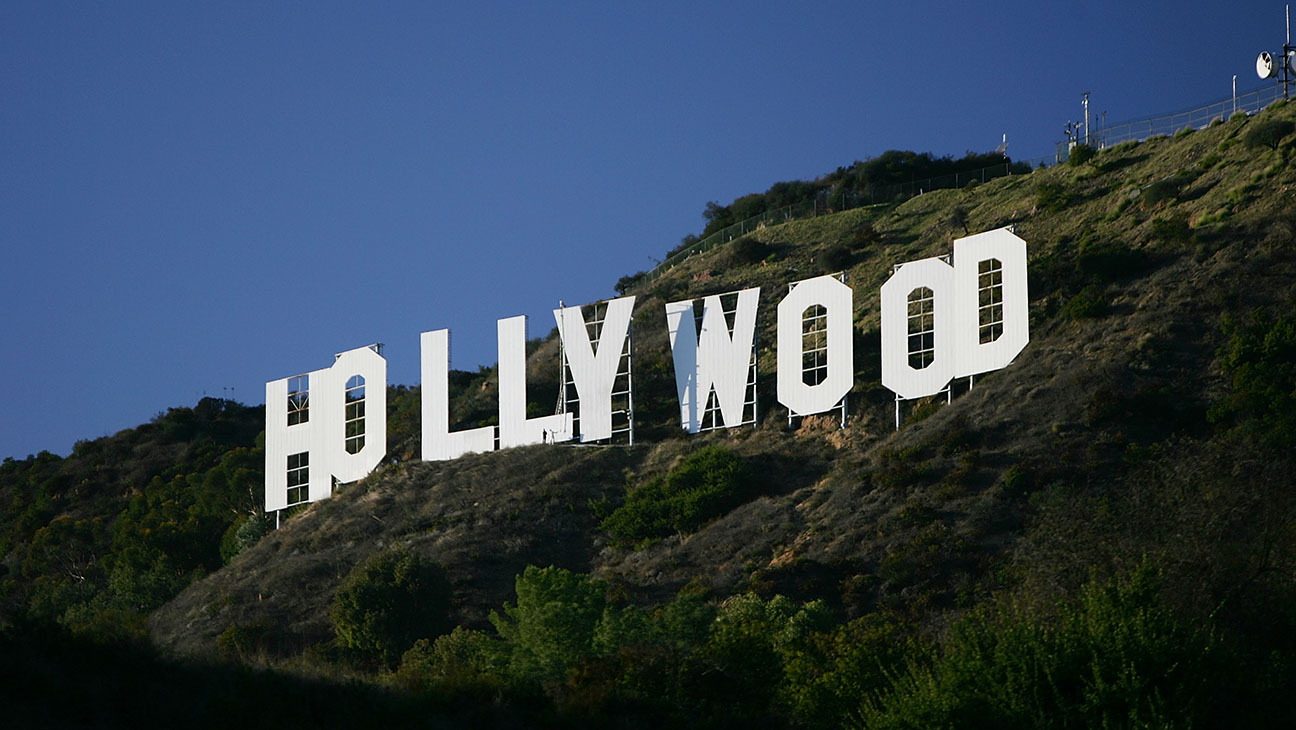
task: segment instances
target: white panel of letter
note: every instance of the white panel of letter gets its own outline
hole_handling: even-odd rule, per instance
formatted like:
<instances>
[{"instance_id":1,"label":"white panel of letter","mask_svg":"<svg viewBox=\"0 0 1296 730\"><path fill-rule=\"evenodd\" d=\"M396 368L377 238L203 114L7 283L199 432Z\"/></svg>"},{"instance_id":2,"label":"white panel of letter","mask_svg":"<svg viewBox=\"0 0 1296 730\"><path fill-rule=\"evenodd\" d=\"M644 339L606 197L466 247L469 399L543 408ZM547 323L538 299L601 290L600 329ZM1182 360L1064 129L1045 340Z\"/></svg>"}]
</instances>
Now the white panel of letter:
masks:
<instances>
[{"instance_id":1,"label":"white panel of letter","mask_svg":"<svg viewBox=\"0 0 1296 730\"><path fill-rule=\"evenodd\" d=\"M938 257L903 264L881 288L882 384L905 399L919 398L940 392L955 374L955 350L953 337L954 269ZM916 311L927 297L930 291L932 332L929 342L923 341L919 321L913 320L924 315L919 311L911 312L911 304ZM909 356L926 349L934 349L930 362L914 367Z\"/></svg>"},{"instance_id":2,"label":"white panel of letter","mask_svg":"<svg viewBox=\"0 0 1296 730\"><path fill-rule=\"evenodd\" d=\"M667 323L674 365L681 426L692 434L701 429L703 413L711 392L715 391L723 424L731 427L742 422L745 397L752 354L759 297L759 287L738 291L732 334L727 324L720 294L704 298L701 332L697 331L694 315L694 300L666 304Z\"/></svg>"},{"instance_id":3,"label":"white panel of letter","mask_svg":"<svg viewBox=\"0 0 1296 730\"><path fill-rule=\"evenodd\" d=\"M336 356L333 366L295 377L268 382L266 388L265 505L267 511L279 510L292 505L326 499L331 496L333 479L346 483L363 478L379 465L386 454L386 360L370 346L347 351ZM290 382L295 382L300 388L290 393ZM291 500L289 492L297 492Z\"/></svg>"},{"instance_id":4,"label":"white panel of letter","mask_svg":"<svg viewBox=\"0 0 1296 730\"><path fill-rule=\"evenodd\" d=\"M777 385L778 401L795 415L804 416L833 410L853 386L853 297L851 288L832 276L822 276L796 283L777 308L777 353L778 362ZM825 379L816 385L807 385L802 375L803 341L802 319L806 309L816 305L825 308L827 319L827 374Z\"/></svg>"},{"instance_id":5,"label":"white panel of letter","mask_svg":"<svg viewBox=\"0 0 1296 730\"><path fill-rule=\"evenodd\" d=\"M499 431L500 449L547 442L571 440L572 414L568 413L532 418L526 418L527 389L526 384L526 315L497 320L499 388Z\"/></svg>"},{"instance_id":6,"label":"white panel of letter","mask_svg":"<svg viewBox=\"0 0 1296 730\"><path fill-rule=\"evenodd\" d=\"M495 442L495 428L490 426L453 433L449 431L449 390L448 381L449 359L449 329L420 333L421 367L422 458L428 461L453 459L466 454L493 451Z\"/></svg>"},{"instance_id":7,"label":"white panel of letter","mask_svg":"<svg viewBox=\"0 0 1296 730\"><path fill-rule=\"evenodd\" d=\"M580 440L586 442L609 438L612 434L612 392L628 333L635 298L631 296L608 301L596 352L590 341L588 331L580 307L568 307L554 310L554 315L578 396L580 413Z\"/></svg>"},{"instance_id":8,"label":"white panel of letter","mask_svg":"<svg viewBox=\"0 0 1296 730\"><path fill-rule=\"evenodd\" d=\"M955 339L958 356L955 377L964 377L1003 368L1012 362L1028 343L1029 307L1026 242L1005 228L954 240L955 295ZM1002 318L1002 332L993 340L982 342L983 284L990 284L995 273L996 264L1001 288L997 293L1002 309L994 312Z\"/></svg>"}]
</instances>

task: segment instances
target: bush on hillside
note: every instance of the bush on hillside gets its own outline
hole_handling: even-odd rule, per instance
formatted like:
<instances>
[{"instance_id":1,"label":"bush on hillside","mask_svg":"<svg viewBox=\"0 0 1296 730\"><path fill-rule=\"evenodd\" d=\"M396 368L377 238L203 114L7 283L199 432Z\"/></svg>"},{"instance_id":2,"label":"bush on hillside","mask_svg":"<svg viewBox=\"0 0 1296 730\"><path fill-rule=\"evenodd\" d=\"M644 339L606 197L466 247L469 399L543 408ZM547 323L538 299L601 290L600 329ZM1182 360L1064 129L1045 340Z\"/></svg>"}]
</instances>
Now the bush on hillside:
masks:
<instances>
[{"instance_id":1,"label":"bush on hillside","mask_svg":"<svg viewBox=\"0 0 1296 730\"><path fill-rule=\"evenodd\" d=\"M1057 212L1065 208L1072 202L1074 195L1059 183L1042 183L1037 186L1036 193L1036 206L1041 209L1053 212Z\"/></svg>"},{"instance_id":2,"label":"bush on hillside","mask_svg":"<svg viewBox=\"0 0 1296 730\"><path fill-rule=\"evenodd\" d=\"M877 244L882 242L882 237L871 221L863 221L851 230L851 246L857 249Z\"/></svg>"},{"instance_id":3,"label":"bush on hillside","mask_svg":"<svg viewBox=\"0 0 1296 730\"><path fill-rule=\"evenodd\" d=\"M634 274L620 277L614 286L615 292L620 296L625 296L629 291L637 286L645 280L647 276L647 272L641 271Z\"/></svg>"},{"instance_id":4,"label":"bush on hillside","mask_svg":"<svg viewBox=\"0 0 1296 730\"><path fill-rule=\"evenodd\" d=\"M499 636L510 648L510 673L519 678L533 677L546 680L562 679L567 669L594 652L596 628L603 617L606 604L606 587L600 581L553 566L542 568L529 566L515 579L516 605L505 604L502 613L492 611L489 617Z\"/></svg>"},{"instance_id":5,"label":"bush on hillside","mask_svg":"<svg viewBox=\"0 0 1296 730\"><path fill-rule=\"evenodd\" d=\"M850 249L845 244L838 244L830 247L820 254L818 259L822 266L825 273L835 273L847 269L851 266L853 259Z\"/></svg>"},{"instance_id":6,"label":"bush on hillside","mask_svg":"<svg viewBox=\"0 0 1296 730\"><path fill-rule=\"evenodd\" d=\"M664 476L629 491L623 504L605 518L599 526L621 544L632 544L643 540L665 537L675 532L686 533L694 531L705 522L726 513L750 497L744 490L748 481L746 464L736 453L717 446L707 446L695 452Z\"/></svg>"},{"instance_id":7,"label":"bush on hillside","mask_svg":"<svg viewBox=\"0 0 1296 730\"><path fill-rule=\"evenodd\" d=\"M1285 313L1276 315L1266 310L1255 310L1243 321L1226 316L1222 328L1229 337L1228 343L1218 351L1222 368L1229 378L1232 392L1212 409L1211 418L1218 422L1233 419L1242 430L1253 437L1279 448L1288 449L1296 440L1296 315Z\"/></svg>"},{"instance_id":8,"label":"bush on hillside","mask_svg":"<svg viewBox=\"0 0 1296 730\"><path fill-rule=\"evenodd\" d=\"M1157 240L1168 243L1190 243L1193 238L1193 233L1184 215L1153 219L1152 224L1153 237Z\"/></svg>"},{"instance_id":9,"label":"bush on hillside","mask_svg":"<svg viewBox=\"0 0 1296 730\"><path fill-rule=\"evenodd\" d=\"M1101 317L1107 314L1109 307L1109 303L1101 287L1096 285L1090 285L1085 287L1078 293L1069 299L1062 309L1063 316L1069 319L1076 320Z\"/></svg>"},{"instance_id":10,"label":"bush on hillside","mask_svg":"<svg viewBox=\"0 0 1296 730\"><path fill-rule=\"evenodd\" d=\"M1181 623L1159 600L1159 575L1145 564L1123 578L1086 584L1078 599L1061 604L1055 614L1009 602L959 621L942 650L930 660L920 654L910 658L908 671L897 674L889 691L864 704L865 727L987 727L1002 728L1191 727L1205 718L1210 690L1222 684L1215 667L1221 652L1210 630Z\"/></svg>"},{"instance_id":11,"label":"bush on hillside","mask_svg":"<svg viewBox=\"0 0 1296 730\"><path fill-rule=\"evenodd\" d=\"M1142 191L1141 196L1144 207L1152 207L1165 202L1176 202L1187 180L1179 176L1175 176L1153 182Z\"/></svg>"},{"instance_id":12,"label":"bush on hillside","mask_svg":"<svg viewBox=\"0 0 1296 730\"><path fill-rule=\"evenodd\" d=\"M1081 144L1071 148L1068 160L1069 166L1080 166L1092 160L1096 153L1095 149L1087 145Z\"/></svg>"},{"instance_id":13,"label":"bush on hillside","mask_svg":"<svg viewBox=\"0 0 1296 730\"><path fill-rule=\"evenodd\" d=\"M1243 136L1243 142L1249 148L1267 148L1275 151L1280 145L1283 139L1296 130L1296 125L1291 120L1281 119L1267 119L1262 121L1258 121L1251 125Z\"/></svg>"},{"instance_id":14,"label":"bush on hillside","mask_svg":"<svg viewBox=\"0 0 1296 730\"><path fill-rule=\"evenodd\" d=\"M730 246L732 258L739 264L755 264L765 259L769 253L769 247L763 242L749 235L735 240Z\"/></svg>"},{"instance_id":15,"label":"bush on hillside","mask_svg":"<svg viewBox=\"0 0 1296 730\"><path fill-rule=\"evenodd\" d=\"M441 567L424 560L416 554L402 549L395 549L376 554L354 568L339 587L330 607L330 617L339 645L362 665L391 665L418 639L438 636L450 630L449 607L450 587Z\"/></svg>"},{"instance_id":16,"label":"bush on hillside","mask_svg":"<svg viewBox=\"0 0 1296 730\"><path fill-rule=\"evenodd\" d=\"M263 513L254 513L240 518L229 526L221 540L220 551L223 562L227 564L240 554L254 545L270 531L269 519Z\"/></svg>"}]
</instances>

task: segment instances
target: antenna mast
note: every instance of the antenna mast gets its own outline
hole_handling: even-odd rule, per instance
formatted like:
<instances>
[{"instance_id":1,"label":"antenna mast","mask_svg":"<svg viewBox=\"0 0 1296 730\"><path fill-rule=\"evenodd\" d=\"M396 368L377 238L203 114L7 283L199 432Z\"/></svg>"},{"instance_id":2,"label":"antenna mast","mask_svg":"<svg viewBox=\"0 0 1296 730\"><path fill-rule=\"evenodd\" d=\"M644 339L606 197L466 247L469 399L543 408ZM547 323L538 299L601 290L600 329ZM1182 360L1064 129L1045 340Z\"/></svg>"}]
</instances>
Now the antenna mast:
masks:
<instances>
[{"instance_id":1,"label":"antenna mast","mask_svg":"<svg viewBox=\"0 0 1296 730\"><path fill-rule=\"evenodd\" d=\"M1090 92L1086 91L1083 95L1084 121L1084 144L1088 147L1090 140L1090 121L1089 102Z\"/></svg>"},{"instance_id":2,"label":"antenna mast","mask_svg":"<svg viewBox=\"0 0 1296 730\"><path fill-rule=\"evenodd\" d=\"M1286 20L1286 34L1282 52L1279 59L1274 59L1269 52L1261 52L1256 63L1257 74L1262 79L1271 79L1277 76L1281 69L1284 102L1289 99L1289 85L1294 82L1293 75L1296 70L1292 68L1296 60L1296 46L1291 45L1290 26L1290 5L1287 5L1285 10Z\"/></svg>"}]
</instances>

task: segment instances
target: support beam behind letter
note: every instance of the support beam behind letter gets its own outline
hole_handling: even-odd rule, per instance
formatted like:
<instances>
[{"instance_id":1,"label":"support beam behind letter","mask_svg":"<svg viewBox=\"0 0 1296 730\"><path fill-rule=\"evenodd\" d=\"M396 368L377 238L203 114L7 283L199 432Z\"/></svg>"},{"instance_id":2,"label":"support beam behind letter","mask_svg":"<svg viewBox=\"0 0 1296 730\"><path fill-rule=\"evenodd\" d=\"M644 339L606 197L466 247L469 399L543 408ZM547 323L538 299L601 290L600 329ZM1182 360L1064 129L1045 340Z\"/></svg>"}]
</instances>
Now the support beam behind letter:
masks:
<instances>
[{"instance_id":1,"label":"support beam behind letter","mask_svg":"<svg viewBox=\"0 0 1296 730\"><path fill-rule=\"evenodd\" d=\"M612 393L627 338L635 298L631 296L608 301L596 353L591 343L587 327L580 307L567 307L553 310L579 400L581 441L586 442L609 438L612 434Z\"/></svg>"}]
</instances>

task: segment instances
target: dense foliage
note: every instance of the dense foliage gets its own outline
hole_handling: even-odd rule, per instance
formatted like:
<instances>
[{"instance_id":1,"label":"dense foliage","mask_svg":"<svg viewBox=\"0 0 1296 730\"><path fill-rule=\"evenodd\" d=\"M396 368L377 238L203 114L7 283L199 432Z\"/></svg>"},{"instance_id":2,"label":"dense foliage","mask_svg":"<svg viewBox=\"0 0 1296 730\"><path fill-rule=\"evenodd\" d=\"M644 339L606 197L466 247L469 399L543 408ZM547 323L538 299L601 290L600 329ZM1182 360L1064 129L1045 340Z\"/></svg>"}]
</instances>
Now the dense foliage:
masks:
<instances>
[{"instance_id":1,"label":"dense foliage","mask_svg":"<svg viewBox=\"0 0 1296 730\"><path fill-rule=\"evenodd\" d=\"M239 539L232 535L222 554L222 537L240 525L256 526L262 481L263 457L257 442L263 411L225 400L205 398L193 408L174 408L145 425L103 439L79 442L67 459L46 452L20 460L6 458L0 472L0 625L22 615L96 633L142 632L143 617L202 574L217 568L238 549ZM243 543L252 537L245 528Z\"/></svg>"},{"instance_id":2,"label":"dense foliage","mask_svg":"<svg viewBox=\"0 0 1296 730\"><path fill-rule=\"evenodd\" d=\"M1244 320L1225 319L1224 329L1230 336L1228 345L1221 350L1222 365L1231 378L1232 393L1213 410L1217 419L1234 422L1250 437L1280 447L1296 444L1296 316L1288 312L1275 313L1265 310L1255 310Z\"/></svg>"},{"instance_id":3,"label":"dense foliage","mask_svg":"<svg viewBox=\"0 0 1296 730\"><path fill-rule=\"evenodd\" d=\"M1087 581L1076 598L1035 606L1007 597L992 601L954 624L943 639L933 641L914 633L913 628L875 614L838 624L822 604L745 594L714 604L687 593L650 611L612 601L605 583L555 568L530 568L517 578L517 603L495 619L495 633L461 629L435 640L421 640L405 655L391 683L439 697L502 696L559 725L635 727L690 726L921 728L948 727L1047 728L1211 726L1245 711L1245 700L1281 678L1272 660L1254 662L1225 643L1209 620L1187 623L1164 603L1159 572L1147 561L1112 579ZM1249 715L1261 723L1278 718Z\"/></svg>"},{"instance_id":4,"label":"dense foliage","mask_svg":"<svg viewBox=\"0 0 1296 730\"><path fill-rule=\"evenodd\" d=\"M689 234L672 253L685 249L709 235L736 223L779 209L818 202L824 210L843 210L863 203L890 202L897 197L916 193L923 187L951 187L956 175L962 174L969 180L968 174L984 172L989 177L1030 172L1029 164L1015 163L1000 153L969 153L960 158L889 149L880 155L836 170L813 181L786 181L776 183L763 193L754 193L737 198L727 206L713 200L707 203L702 214L707 223L700 235ZM635 282L624 281L619 283L623 290Z\"/></svg>"},{"instance_id":5,"label":"dense foliage","mask_svg":"<svg viewBox=\"0 0 1296 730\"><path fill-rule=\"evenodd\" d=\"M611 512L601 523L601 527L620 543L627 544L695 530L704 522L724 514L750 497L745 464L737 454L718 446L708 446L694 452L663 477L634 488L627 493L624 503Z\"/></svg>"},{"instance_id":6,"label":"dense foliage","mask_svg":"<svg viewBox=\"0 0 1296 730\"><path fill-rule=\"evenodd\" d=\"M389 550L376 554L353 569L338 589L331 604L330 617L339 645L362 664L380 666L392 663L419 638L437 636L451 629L448 616L450 587L441 568L424 560L416 554L401 550Z\"/></svg>"}]
</instances>

